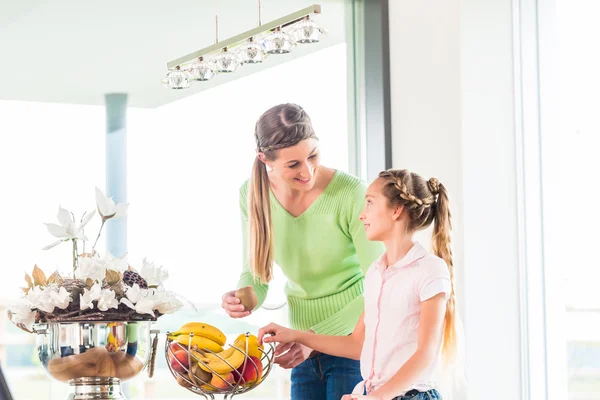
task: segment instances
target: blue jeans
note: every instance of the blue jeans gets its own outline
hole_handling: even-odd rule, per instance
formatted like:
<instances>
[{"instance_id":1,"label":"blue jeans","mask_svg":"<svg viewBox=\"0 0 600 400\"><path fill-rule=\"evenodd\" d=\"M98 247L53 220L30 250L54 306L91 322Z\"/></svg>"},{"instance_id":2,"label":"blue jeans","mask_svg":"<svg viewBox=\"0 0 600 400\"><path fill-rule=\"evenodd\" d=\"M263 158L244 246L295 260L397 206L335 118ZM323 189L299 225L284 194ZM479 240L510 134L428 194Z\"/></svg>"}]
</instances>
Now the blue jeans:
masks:
<instances>
[{"instance_id":1,"label":"blue jeans","mask_svg":"<svg viewBox=\"0 0 600 400\"><path fill-rule=\"evenodd\" d=\"M322 354L318 354L308 359L293 369L291 373L291 400L340 400L344 394L350 394L356 385L362 380L359 361Z\"/></svg>"},{"instance_id":2,"label":"blue jeans","mask_svg":"<svg viewBox=\"0 0 600 400\"><path fill-rule=\"evenodd\" d=\"M410 391L403 396L396 397L392 400L443 400L440 394L437 390L433 389L426 392L422 392Z\"/></svg>"}]
</instances>

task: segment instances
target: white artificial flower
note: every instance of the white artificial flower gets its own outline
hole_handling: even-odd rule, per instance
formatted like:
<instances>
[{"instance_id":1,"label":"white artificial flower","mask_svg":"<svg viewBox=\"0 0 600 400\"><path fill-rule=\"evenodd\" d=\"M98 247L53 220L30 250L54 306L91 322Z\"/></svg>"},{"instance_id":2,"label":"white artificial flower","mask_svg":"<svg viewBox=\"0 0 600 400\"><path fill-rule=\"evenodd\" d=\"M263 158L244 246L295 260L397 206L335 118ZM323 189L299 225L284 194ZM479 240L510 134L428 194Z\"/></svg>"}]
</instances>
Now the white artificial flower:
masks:
<instances>
[{"instance_id":1,"label":"white artificial flower","mask_svg":"<svg viewBox=\"0 0 600 400\"><path fill-rule=\"evenodd\" d=\"M106 276L106 267L103 260L96 256L91 257L80 257L79 262L79 266L75 272L76 278L84 280L84 281L89 278L94 281L101 282Z\"/></svg>"},{"instance_id":2,"label":"white artificial flower","mask_svg":"<svg viewBox=\"0 0 600 400\"><path fill-rule=\"evenodd\" d=\"M95 283L89 290L86 288L84 289L84 293L80 295L80 310L93 309L93 302L99 299L101 291L101 287L100 283Z\"/></svg>"},{"instance_id":3,"label":"white artificial flower","mask_svg":"<svg viewBox=\"0 0 600 400\"><path fill-rule=\"evenodd\" d=\"M55 306L63 310L67 308L72 300L69 292L63 287L58 290L50 290L49 294Z\"/></svg>"},{"instance_id":4,"label":"white artificial flower","mask_svg":"<svg viewBox=\"0 0 600 400\"><path fill-rule=\"evenodd\" d=\"M143 298L135 305L135 309L138 314L149 314L153 316L154 316L154 312L153 310L154 306L154 302L151 299L147 298Z\"/></svg>"},{"instance_id":5,"label":"white artificial flower","mask_svg":"<svg viewBox=\"0 0 600 400\"><path fill-rule=\"evenodd\" d=\"M152 298L154 304L153 308L162 314L168 314L173 313L183 307L183 303L172 294L173 293L162 291L154 291Z\"/></svg>"},{"instance_id":6,"label":"white artificial flower","mask_svg":"<svg viewBox=\"0 0 600 400\"><path fill-rule=\"evenodd\" d=\"M51 313L54 311L55 307L54 301L50 295L51 290L42 290L39 286L35 286L28 292L27 297L32 308L38 309L47 313Z\"/></svg>"},{"instance_id":7,"label":"white artificial flower","mask_svg":"<svg viewBox=\"0 0 600 400\"><path fill-rule=\"evenodd\" d=\"M149 291L146 289L141 289L137 283L130 287L129 287L125 293L126 297L121 299L121 303L125 304L130 308L141 314L147 313L154 316L153 309L154 302L149 298Z\"/></svg>"},{"instance_id":8,"label":"white artificial flower","mask_svg":"<svg viewBox=\"0 0 600 400\"><path fill-rule=\"evenodd\" d=\"M9 310L13 313L15 314L27 312L32 311L32 307L30 303L29 298L26 296L22 296L18 301L14 302L9 306Z\"/></svg>"},{"instance_id":9,"label":"white artificial flower","mask_svg":"<svg viewBox=\"0 0 600 400\"><path fill-rule=\"evenodd\" d=\"M11 316L11 320L16 324L21 324L31 331L34 323L35 323L35 318L36 312L32 308L28 297L22 297L19 301L13 304L9 307L9 311L12 315Z\"/></svg>"},{"instance_id":10,"label":"white artificial flower","mask_svg":"<svg viewBox=\"0 0 600 400\"><path fill-rule=\"evenodd\" d=\"M43 250L51 249L63 241L67 241L73 239L78 239L86 242L88 239L84 234L83 229L95 214L95 209L85 215L80 224L76 223L71 213L67 210L59 206L57 217L59 224L51 223L46 223L47 229L51 234L60 239L43 248Z\"/></svg>"},{"instance_id":11,"label":"white artificial flower","mask_svg":"<svg viewBox=\"0 0 600 400\"><path fill-rule=\"evenodd\" d=\"M139 273L142 278L147 282L148 286L153 287L158 287L167 280L169 276L168 271L161 266L157 266L152 262L148 262L144 257L142 267Z\"/></svg>"},{"instance_id":12,"label":"white artificial flower","mask_svg":"<svg viewBox=\"0 0 600 400\"><path fill-rule=\"evenodd\" d=\"M107 270L111 270L119 272L123 272L127 269L128 265L127 260L127 256L125 255L119 258L116 258L110 254L107 253L102 259L102 262Z\"/></svg>"},{"instance_id":13,"label":"white artificial flower","mask_svg":"<svg viewBox=\"0 0 600 400\"><path fill-rule=\"evenodd\" d=\"M148 292L147 290L141 289L136 282L133 286L128 288L125 293L125 297L119 301L124 304L131 308L131 309L135 309L135 304L139 302L143 297L147 296Z\"/></svg>"},{"instance_id":14,"label":"white artificial flower","mask_svg":"<svg viewBox=\"0 0 600 400\"><path fill-rule=\"evenodd\" d=\"M127 212L128 204L124 203L119 203L115 204L114 200L112 198L108 198L101 190L96 187L96 201L98 210L103 220L105 220L113 218L117 218L125 216Z\"/></svg>"},{"instance_id":15,"label":"white artificial flower","mask_svg":"<svg viewBox=\"0 0 600 400\"><path fill-rule=\"evenodd\" d=\"M123 300L128 300L130 303L134 304L147 295L148 291L145 289L141 289L137 283L136 283L131 287L129 287L125 293L126 297L121 300L123 303ZM129 306L132 308L134 307Z\"/></svg>"},{"instance_id":16,"label":"white artificial flower","mask_svg":"<svg viewBox=\"0 0 600 400\"><path fill-rule=\"evenodd\" d=\"M118 300L116 299L116 295L114 291L110 289L103 289L100 293L98 300L97 306L100 311L106 311L110 308L114 308L114 309L118 308L119 304Z\"/></svg>"}]
</instances>

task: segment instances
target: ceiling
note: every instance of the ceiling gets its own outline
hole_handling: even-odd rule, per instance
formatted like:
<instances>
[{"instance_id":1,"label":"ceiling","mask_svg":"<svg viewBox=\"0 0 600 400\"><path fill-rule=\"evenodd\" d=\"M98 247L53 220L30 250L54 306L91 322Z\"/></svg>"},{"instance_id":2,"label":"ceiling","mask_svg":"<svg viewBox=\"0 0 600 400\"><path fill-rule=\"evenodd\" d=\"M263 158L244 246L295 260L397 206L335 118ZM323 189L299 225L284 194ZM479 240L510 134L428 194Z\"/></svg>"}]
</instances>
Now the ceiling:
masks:
<instances>
[{"instance_id":1,"label":"ceiling","mask_svg":"<svg viewBox=\"0 0 600 400\"><path fill-rule=\"evenodd\" d=\"M301 45L290 55L271 56L261 65L246 65L235 74L221 75L209 82L196 83L188 90L168 90L159 82L165 75L167 62L212 44L215 38L214 16L218 6L221 40L255 27L257 23L257 2L253 0L185 0L170 1L148 0L0 0L0 99L75 104L103 104L105 93L118 92L129 93L129 106L153 108L298 57L344 41L346 37L347 0L304 1L300 0L262 0L262 21L267 22L316 3L322 5L322 14L314 19L329 32L321 44Z\"/></svg>"}]
</instances>

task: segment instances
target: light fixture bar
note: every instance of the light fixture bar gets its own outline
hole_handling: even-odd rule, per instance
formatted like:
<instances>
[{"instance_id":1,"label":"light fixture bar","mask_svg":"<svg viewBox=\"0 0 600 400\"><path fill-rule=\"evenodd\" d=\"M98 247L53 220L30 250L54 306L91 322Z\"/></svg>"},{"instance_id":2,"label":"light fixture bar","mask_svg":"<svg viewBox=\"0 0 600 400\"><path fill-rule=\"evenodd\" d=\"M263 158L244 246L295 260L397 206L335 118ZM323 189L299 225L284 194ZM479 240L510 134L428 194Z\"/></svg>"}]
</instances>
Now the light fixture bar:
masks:
<instances>
[{"instance_id":1,"label":"light fixture bar","mask_svg":"<svg viewBox=\"0 0 600 400\"><path fill-rule=\"evenodd\" d=\"M250 38L264 32L272 30L278 27L283 27L301 20L308 15L321 13L321 5L313 5L305 8L252 29L192 53L172 61L168 62L167 67L169 69L184 65L201 57L226 47L230 47L239 43L247 41Z\"/></svg>"}]
</instances>

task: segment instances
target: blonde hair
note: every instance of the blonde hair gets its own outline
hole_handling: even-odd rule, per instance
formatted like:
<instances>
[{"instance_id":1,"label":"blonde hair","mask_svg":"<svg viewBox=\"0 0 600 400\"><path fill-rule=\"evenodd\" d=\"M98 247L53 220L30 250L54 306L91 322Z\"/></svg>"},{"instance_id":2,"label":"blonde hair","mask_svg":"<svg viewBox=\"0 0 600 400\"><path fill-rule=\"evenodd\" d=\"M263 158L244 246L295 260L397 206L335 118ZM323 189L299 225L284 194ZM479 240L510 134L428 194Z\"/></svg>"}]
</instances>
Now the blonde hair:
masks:
<instances>
[{"instance_id":1,"label":"blonde hair","mask_svg":"<svg viewBox=\"0 0 600 400\"><path fill-rule=\"evenodd\" d=\"M270 186L266 165L256 156L249 184L248 197L249 236L249 265L255 279L267 284L273 277L274 248L273 231L271 215ZM273 161L277 158L277 151L297 144L303 140L311 138L317 139L308 115L299 105L287 103L275 106L265 112L256 123L255 129L256 151L263 154L266 160Z\"/></svg>"},{"instance_id":2,"label":"blonde hair","mask_svg":"<svg viewBox=\"0 0 600 400\"><path fill-rule=\"evenodd\" d=\"M434 254L444 260L448 267L451 281L451 293L447 302L444 323L444 330L442 350L445 362L449 361L455 354L457 346L456 301L453 257L451 245L451 232L452 228L448 194L445 187L435 178L427 180L418 175L407 170L388 170L380 173L379 178L383 180L383 193L391 205L395 206L402 205L409 218L408 228L409 232L425 229L434 223L434 227L432 235L432 249Z\"/></svg>"}]
</instances>

